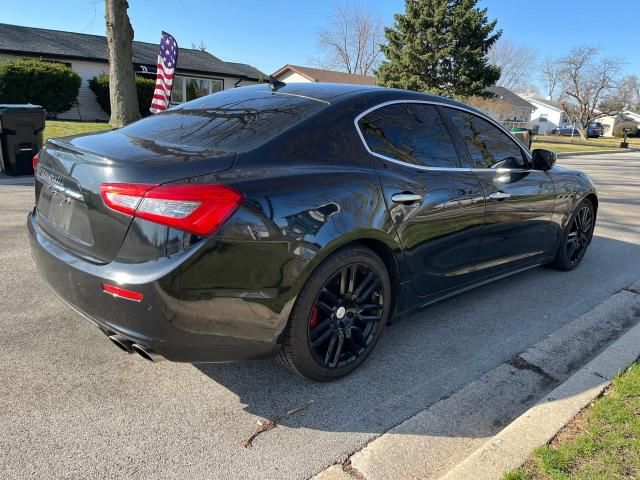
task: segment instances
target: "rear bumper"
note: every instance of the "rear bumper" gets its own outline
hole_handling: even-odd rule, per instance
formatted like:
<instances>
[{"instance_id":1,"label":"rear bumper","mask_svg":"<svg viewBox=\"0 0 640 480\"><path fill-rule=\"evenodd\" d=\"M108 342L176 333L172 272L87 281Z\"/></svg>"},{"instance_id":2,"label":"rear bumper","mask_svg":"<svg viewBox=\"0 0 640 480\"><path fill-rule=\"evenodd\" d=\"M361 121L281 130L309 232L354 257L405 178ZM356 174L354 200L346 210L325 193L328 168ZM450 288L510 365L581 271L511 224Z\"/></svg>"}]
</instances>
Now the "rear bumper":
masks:
<instances>
[{"instance_id":1,"label":"rear bumper","mask_svg":"<svg viewBox=\"0 0 640 480\"><path fill-rule=\"evenodd\" d=\"M27 221L32 256L40 275L60 298L86 319L97 326L107 335L120 334L134 342L146 346L169 360L183 362L219 362L251 359L270 355L279 348L275 340L278 336L271 312L257 310L255 304L247 302L242 294L225 296L215 293L208 298L190 298L177 294L167 286L175 286L179 276L180 267L192 257L194 251L141 264L120 264L115 262L105 265L97 265L81 259L65 250L40 229L32 212ZM144 294L141 302L114 297L103 292L102 283L114 284Z\"/></svg>"}]
</instances>

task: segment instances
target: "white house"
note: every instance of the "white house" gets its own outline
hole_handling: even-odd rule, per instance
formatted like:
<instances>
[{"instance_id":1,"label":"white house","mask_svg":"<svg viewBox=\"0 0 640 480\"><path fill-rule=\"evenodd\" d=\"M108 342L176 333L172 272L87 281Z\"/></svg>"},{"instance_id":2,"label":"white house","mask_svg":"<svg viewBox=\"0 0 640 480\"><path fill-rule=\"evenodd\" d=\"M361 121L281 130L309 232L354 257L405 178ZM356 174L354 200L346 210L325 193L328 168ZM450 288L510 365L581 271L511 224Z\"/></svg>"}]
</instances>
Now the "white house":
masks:
<instances>
[{"instance_id":1,"label":"white house","mask_svg":"<svg viewBox=\"0 0 640 480\"><path fill-rule=\"evenodd\" d=\"M106 37L102 36L12 25L0 23L0 62L20 58L38 58L66 64L79 74L82 80L78 98L78 106L57 116L62 119L107 121L109 117L100 107L88 85L90 79L109 70ZM172 95L172 103L180 103L214 92L239 86L254 84L267 79L266 75L250 65L224 61L207 52L180 47L179 51ZM136 74L155 78L159 44L133 41L133 61Z\"/></svg>"},{"instance_id":2,"label":"white house","mask_svg":"<svg viewBox=\"0 0 640 480\"><path fill-rule=\"evenodd\" d=\"M631 122L635 123L640 128L640 113L628 110L626 110L615 116L606 116L596 120L604 125L604 136L612 137L614 134L614 129L617 124L624 122Z\"/></svg>"},{"instance_id":3,"label":"white house","mask_svg":"<svg viewBox=\"0 0 640 480\"><path fill-rule=\"evenodd\" d=\"M550 134L551 130L560 126L566 123L563 109L560 103L558 102L536 96L523 96L529 103L535 107L531 115L531 120L532 128L542 135Z\"/></svg>"}]
</instances>

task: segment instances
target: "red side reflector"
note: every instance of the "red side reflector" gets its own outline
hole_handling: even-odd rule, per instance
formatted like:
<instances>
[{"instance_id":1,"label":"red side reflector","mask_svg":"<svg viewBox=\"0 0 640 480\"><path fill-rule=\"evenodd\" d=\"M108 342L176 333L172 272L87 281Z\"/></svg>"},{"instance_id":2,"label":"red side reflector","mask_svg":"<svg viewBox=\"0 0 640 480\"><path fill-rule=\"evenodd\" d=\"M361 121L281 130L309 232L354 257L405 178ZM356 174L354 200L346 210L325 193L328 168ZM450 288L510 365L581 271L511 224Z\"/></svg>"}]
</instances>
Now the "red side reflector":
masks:
<instances>
[{"instance_id":1,"label":"red side reflector","mask_svg":"<svg viewBox=\"0 0 640 480\"><path fill-rule=\"evenodd\" d=\"M103 292L107 293L113 296L139 302L144 298L142 293L129 290L109 284L102 284Z\"/></svg>"},{"instance_id":2,"label":"red side reflector","mask_svg":"<svg viewBox=\"0 0 640 480\"><path fill-rule=\"evenodd\" d=\"M36 155L33 156L32 160L32 164L34 172L36 170L39 157L37 153Z\"/></svg>"}]
</instances>

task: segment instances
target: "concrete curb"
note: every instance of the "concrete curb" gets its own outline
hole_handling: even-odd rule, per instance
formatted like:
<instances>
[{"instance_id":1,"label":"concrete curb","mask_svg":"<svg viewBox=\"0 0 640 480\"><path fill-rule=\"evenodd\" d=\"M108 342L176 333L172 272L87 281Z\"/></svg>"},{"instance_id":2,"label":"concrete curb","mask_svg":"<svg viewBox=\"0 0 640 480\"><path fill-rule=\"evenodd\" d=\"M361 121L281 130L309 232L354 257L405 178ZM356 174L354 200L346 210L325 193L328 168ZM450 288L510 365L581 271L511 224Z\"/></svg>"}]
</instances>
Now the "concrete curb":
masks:
<instances>
[{"instance_id":1,"label":"concrete curb","mask_svg":"<svg viewBox=\"0 0 640 480\"><path fill-rule=\"evenodd\" d=\"M622 372L640 357L640 325L636 325L593 360L546 396L547 398L536 405L509 425L479 449L445 475L442 480L455 480L463 478L486 479L502 479L505 472L518 468L523 464L534 449L549 442L557 433L564 426L603 392L617 374Z\"/></svg>"}]
</instances>

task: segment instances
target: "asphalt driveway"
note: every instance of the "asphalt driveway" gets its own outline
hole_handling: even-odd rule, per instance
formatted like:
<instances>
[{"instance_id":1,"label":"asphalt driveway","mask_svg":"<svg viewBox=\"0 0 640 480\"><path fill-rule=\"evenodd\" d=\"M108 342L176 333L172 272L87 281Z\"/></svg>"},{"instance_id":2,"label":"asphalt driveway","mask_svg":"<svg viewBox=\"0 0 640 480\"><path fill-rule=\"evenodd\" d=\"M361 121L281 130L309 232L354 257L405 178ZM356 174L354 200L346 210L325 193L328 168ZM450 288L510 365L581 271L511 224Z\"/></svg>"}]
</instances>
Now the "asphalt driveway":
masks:
<instances>
[{"instance_id":1,"label":"asphalt driveway","mask_svg":"<svg viewBox=\"0 0 640 480\"><path fill-rule=\"evenodd\" d=\"M433 306L389 328L369 361L351 377L329 384L312 383L289 373L270 360L249 363L201 365L144 362L140 357L126 355L54 297L37 275L30 257L24 223L33 202L32 187L0 184L0 470L2 478L191 478L295 479L309 477L358 449L393 426L458 389L601 302L640 276L640 153L567 157L558 163L580 168L591 174L600 189L601 203L595 237L582 266L570 274L540 268L488 285ZM310 408L282 420L282 425L257 437L252 448L243 448L243 442L256 430L258 421L276 416L312 400Z\"/></svg>"}]
</instances>

